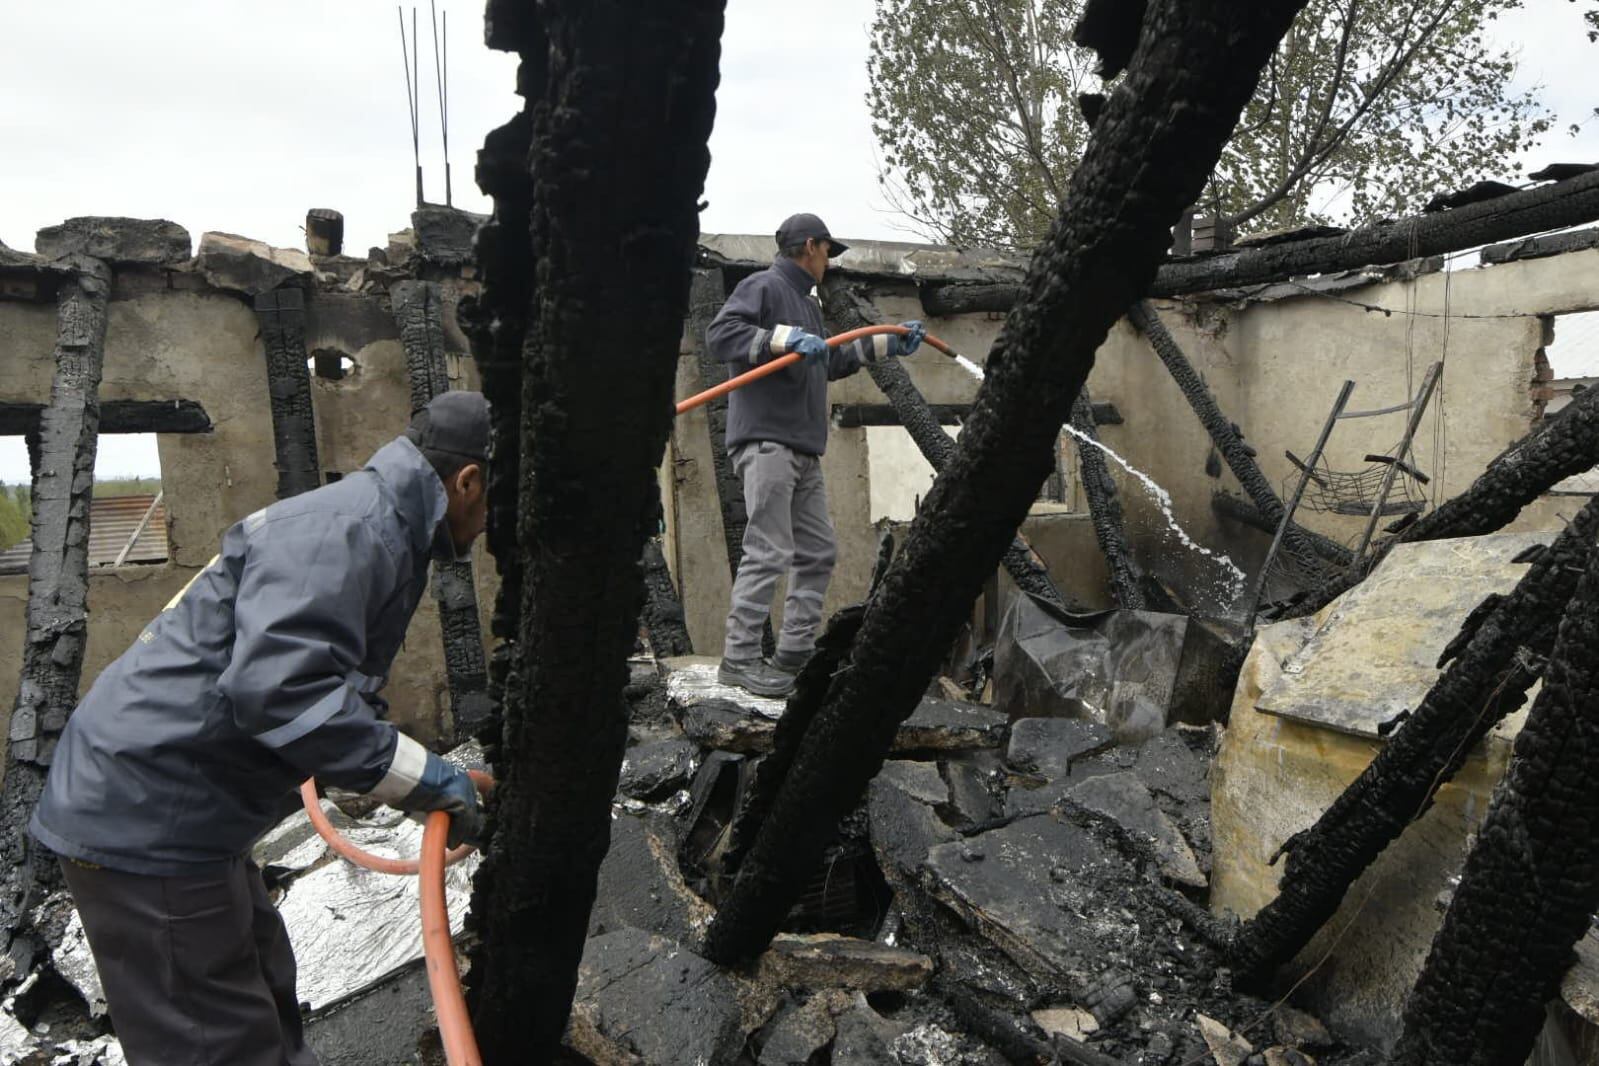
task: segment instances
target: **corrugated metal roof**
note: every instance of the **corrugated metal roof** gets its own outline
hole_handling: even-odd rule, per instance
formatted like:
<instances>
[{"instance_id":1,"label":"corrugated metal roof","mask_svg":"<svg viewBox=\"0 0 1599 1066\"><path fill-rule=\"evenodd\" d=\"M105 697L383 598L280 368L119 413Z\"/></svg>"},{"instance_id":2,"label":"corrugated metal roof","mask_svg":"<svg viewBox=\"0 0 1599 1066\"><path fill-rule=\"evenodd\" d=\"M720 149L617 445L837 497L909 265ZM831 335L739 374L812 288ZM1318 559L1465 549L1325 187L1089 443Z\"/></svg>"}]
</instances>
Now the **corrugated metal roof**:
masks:
<instances>
[{"instance_id":1,"label":"corrugated metal roof","mask_svg":"<svg viewBox=\"0 0 1599 1066\"><path fill-rule=\"evenodd\" d=\"M125 565L166 561L168 554L167 529L164 503L156 495L144 494L94 499L91 504L89 558L90 568L113 565L154 504L154 510L123 561ZM26 573L32 548L31 541L25 540L0 554L0 574Z\"/></svg>"}]
</instances>

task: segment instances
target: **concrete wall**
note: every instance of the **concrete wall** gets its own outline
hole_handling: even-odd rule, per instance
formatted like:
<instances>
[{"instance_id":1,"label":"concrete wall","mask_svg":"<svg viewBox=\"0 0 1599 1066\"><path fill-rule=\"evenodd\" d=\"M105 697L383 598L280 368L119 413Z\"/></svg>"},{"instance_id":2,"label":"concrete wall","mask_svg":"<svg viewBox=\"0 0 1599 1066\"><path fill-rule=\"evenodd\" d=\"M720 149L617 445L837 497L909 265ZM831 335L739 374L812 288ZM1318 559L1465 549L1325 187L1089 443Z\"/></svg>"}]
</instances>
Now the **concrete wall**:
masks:
<instances>
[{"instance_id":1,"label":"concrete wall","mask_svg":"<svg viewBox=\"0 0 1599 1066\"><path fill-rule=\"evenodd\" d=\"M1308 453L1343 379L1357 381L1350 410L1376 409L1405 401L1433 360L1446 363L1442 385L1420 426L1414 446L1415 463L1433 480L1423 491L1434 502L1460 493L1495 455L1533 426L1535 358L1545 338L1541 316L1599 308L1599 250L1424 276L1416 280L1376 283L1333 296L1305 295L1252 304L1161 304L1165 323L1206 380L1226 415L1243 428L1268 479L1281 488L1297 476L1283 452ZM1230 556L1252 575L1270 538L1213 514L1210 500L1217 489L1242 494L1230 472L1207 476L1208 437L1147 341L1121 321L1102 345L1089 384L1095 400L1114 402L1126 423L1101 428L1102 440L1169 491L1176 519L1196 543ZM681 580L690 629L698 651L716 651L728 590L713 479L697 468L710 460L704 418L691 415L679 421L674 434L676 512L691 517L669 552ZM921 474L907 486L872 485L864 430L833 430L825 466L840 543L840 563L828 604L830 611L863 593L876 552L869 500L903 499L921 490ZM1228 575L1224 568L1182 547L1149 494L1113 464L1135 551L1143 565L1203 608ZM1359 472L1368 452L1387 452L1399 441L1404 414L1341 423L1327 450L1333 470ZM950 361L929 350L907 361L914 380L932 403L969 403L978 383ZM1049 557L1060 580L1093 587L1097 580L1078 581L1085 567L1098 574L1098 550L1086 523L1062 524ZM927 320L931 330L980 363L1001 326L1002 316L980 314ZM874 280L874 299L886 320L923 317L913 283ZM1529 508L1511 529L1552 529L1575 505L1569 497L1547 497ZM1348 543L1358 538L1364 519L1306 511L1303 523ZM868 375L860 374L831 386L832 404L883 403ZM699 390L693 338L685 338L678 397ZM1073 469L1068 509L1083 508ZM853 497L865 480L864 506ZM1357 305L1391 309L1391 317Z\"/></svg>"},{"instance_id":2,"label":"concrete wall","mask_svg":"<svg viewBox=\"0 0 1599 1066\"><path fill-rule=\"evenodd\" d=\"M207 289L184 271L169 274L171 286L151 283L151 274L119 272L109 313L101 397L105 400L192 400L202 405L215 427L205 434L158 436L171 556L164 565L96 569L90 574L90 621L82 690L129 645L143 627L216 551L225 528L274 499L276 476L265 362L254 312L244 298ZM321 468L342 474L358 470L372 452L402 431L410 413L405 359L386 298L378 294L318 291L308 297L307 350L334 349L354 359L355 371L339 382L312 377ZM449 708L436 606L425 596L386 688L394 720L428 743L446 734ZM56 329L54 305L0 301L0 401L48 403ZM0 576L0 716L9 716L15 698L25 624L27 575ZM479 551L477 571L485 631L493 594L492 562ZM459 387L476 388L475 368L457 353L451 360L452 381ZM101 437L101 450L116 447L116 436Z\"/></svg>"}]
</instances>

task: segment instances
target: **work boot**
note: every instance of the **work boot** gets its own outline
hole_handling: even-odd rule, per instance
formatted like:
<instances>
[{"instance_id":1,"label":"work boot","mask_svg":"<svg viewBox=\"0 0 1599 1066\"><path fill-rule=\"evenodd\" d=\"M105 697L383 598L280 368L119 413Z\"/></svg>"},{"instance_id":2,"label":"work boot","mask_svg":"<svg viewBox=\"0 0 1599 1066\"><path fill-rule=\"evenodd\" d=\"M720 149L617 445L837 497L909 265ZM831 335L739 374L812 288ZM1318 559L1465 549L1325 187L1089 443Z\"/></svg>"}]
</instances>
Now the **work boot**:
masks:
<instances>
[{"instance_id":1,"label":"work boot","mask_svg":"<svg viewBox=\"0 0 1599 1066\"><path fill-rule=\"evenodd\" d=\"M760 658L738 660L723 658L718 669L718 680L721 684L742 688L754 695L771 698L785 697L792 692L795 682L794 676L773 668Z\"/></svg>"},{"instance_id":2,"label":"work boot","mask_svg":"<svg viewBox=\"0 0 1599 1066\"><path fill-rule=\"evenodd\" d=\"M791 650L779 648L768 661L771 667L791 677L796 677L810 659L814 649L804 650Z\"/></svg>"}]
</instances>

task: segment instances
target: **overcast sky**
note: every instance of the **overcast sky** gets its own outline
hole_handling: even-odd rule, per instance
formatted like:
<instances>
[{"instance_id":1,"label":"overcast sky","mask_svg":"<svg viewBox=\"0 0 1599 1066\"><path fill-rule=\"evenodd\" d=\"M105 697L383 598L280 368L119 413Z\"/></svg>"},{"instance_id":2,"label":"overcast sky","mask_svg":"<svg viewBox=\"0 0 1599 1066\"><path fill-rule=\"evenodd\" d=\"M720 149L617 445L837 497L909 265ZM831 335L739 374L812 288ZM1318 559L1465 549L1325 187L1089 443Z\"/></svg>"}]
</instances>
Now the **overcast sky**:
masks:
<instances>
[{"instance_id":1,"label":"overcast sky","mask_svg":"<svg viewBox=\"0 0 1599 1066\"><path fill-rule=\"evenodd\" d=\"M346 247L356 255L407 225L413 201L411 142L395 6L385 0L281 0L269 6L212 0L78 0L64 4L7 3L0 48L0 242L31 251L36 230L77 214L170 218L198 235L214 228L300 248L305 209L331 206L346 216ZM790 211L815 210L840 237L908 239L908 230L879 192L874 142L864 99L871 0L730 0L703 230L769 234ZM1529 0L1529 9L1499 22L1495 36L1522 49L1521 83L1540 85L1561 126L1527 159L1599 161L1599 121L1590 122L1575 142L1562 131L1599 103L1592 74L1599 52L1583 35L1579 7L1564 0ZM489 207L472 182L473 157L486 132L515 113L514 58L481 45L481 1L444 0L449 17L449 118L455 204L484 212ZM428 199L443 200L442 160L428 9L418 8L422 37L422 149ZM17 442L0 439L0 483L27 480L26 460ZM132 472L152 473L133 448L115 450Z\"/></svg>"}]
</instances>

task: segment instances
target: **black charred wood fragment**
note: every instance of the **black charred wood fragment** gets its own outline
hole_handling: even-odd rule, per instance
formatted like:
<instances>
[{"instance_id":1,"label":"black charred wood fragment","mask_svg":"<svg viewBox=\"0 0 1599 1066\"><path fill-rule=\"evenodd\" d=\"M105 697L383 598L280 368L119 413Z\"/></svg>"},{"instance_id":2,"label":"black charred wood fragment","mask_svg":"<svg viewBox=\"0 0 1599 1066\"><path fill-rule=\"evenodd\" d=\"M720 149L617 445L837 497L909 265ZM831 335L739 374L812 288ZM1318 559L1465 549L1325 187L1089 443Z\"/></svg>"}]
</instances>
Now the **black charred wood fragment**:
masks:
<instances>
[{"instance_id":1,"label":"black charred wood fragment","mask_svg":"<svg viewBox=\"0 0 1599 1066\"><path fill-rule=\"evenodd\" d=\"M1025 298L1013 309L987 360L988 375L956 452L935 481L863 619L847 670L835 675L829 695L805 732L781 789L708 933L704 954L722 963L748 957L771 939L844 814L854 807L885 758L899 723L912 713L1056 461L1058 434L1117 315L1148 288L1174 222L1199 194L1266 61L1301 7L1299 0L1273 0L1244 7L1224 0L1154 0L1135 63L1110 101L1072 178L1061 215L1028 270Z\"/></svg>"},{"instance_id":2,"label":"black charred wood fragment","mask_svg":"<svg viewBox=\"0 0 1599 1066\"><path fill-rule=\"evenodd\" d=\"M1517 187L1493 180L1483 180L1475 183L1465 189L1449 193L1438 194L1431 198L1423 209L1425 213L1436 213L1490 200L1517 192Z\"/></svg>"},{"instance_id":3,"label":"black charred wood fragment","mask_svg":"<svg viewBox=\"0 0 1599 1066\"><path fill-rule=\"evenodd\" d=\"M657 658L693 655L692 642L686 626L686 617L664 553L660 538L652 537L646 543L642 562L647 592L644 613L645 628L649 635L651 650Z\"/></svg>"},{"instance_id":4,"label":"black charred wood fragment","mask_svg":"<svg viewBox=\"0 0 1599 1066\"><path fill-rule=\"evenodd\" d=\"M555 1056L566 1027L627 737L625 686L645 591L640 559L658 520L657 469L671 429L673 389L698 229L697 205L707 172L723 10L722 0L568 0L537 5L535 25L515 43L528 65L543 65L544 81L531 103L531 143L521 163L531 179L529 226L491 231L497 254L516 242L527 248L527 275L509 276L477 239L489 281L538 288L521 346L520 464L515 549L522 558L519 668L508 686L495 769L494 831L473 897L478 944L469 976L475 1029L485 1062L548 1062Z\"/></svg>"},{"instance_id":5,"label":"black charred wood fragment","mask_svg":"<svg viewBox=\"0 0 1599 1066\"><path fill-rule=\"evenodd\" d=\"M1006 313L1014 306L1022 290L1021 285L1009 282L924 282L919 287L919 295L925 314L935 317L945 317L970 313Z\"/></svg>"},{"instance_id":6,"label":"black charred wood fragment","mask_svg":"<svg viewBox=\"0 0 1599 1066\"><path fill-rule=\"evenodd\" d=\"M1358 571L1340 574L1293 603L1275 617L1298 617L1314 613L1365 578L1397 544L1489 534L1506 526L1527 505L1565 478L1588 471L1599 463L1599 388L1575 393L1571 403L1496 456L1468 488L1392 536L1373 545Z\"/></svg>"},{"instance_id":7,"label":"black charred wood fragment","mask_svg":"<svg viewBox=\"0 0 1599 1066\"><path fill-rule=\"evenodd\" d=\"M1561 613L1574 592L1599 529L1599 501L1590 501L1503 599L1470 613L1463 627L1464 643L1453 640L1445 653L1449 665L1417 707L1364 771L1311 827L1290 838L1281 849L1287 857L1277 896L1240 930L1232 955L1246 981L1267 985L1276 968L1291 960L1335 913L1351 884L1406 827L1429 808L1437 789L1451 778L1489 730L1520 707L1554 644Z\"/></svg>"},{"instance_id":8,"label":"black charred wood fragment","mask_svg":"<svg viewBox=\"0 0 1599 1066\"><path fill-rule=\"evenodd\" d=\"M31 549L22 668L18 692L10 715L4 781L0 789L0 934L10 945L40 891L56 883L55 858L28 838L27 823L40 794L60 734L75 707L86 641L89 527L99 426L99 400L111 274L104 262L70 255L74 274L57 289L57 334L50 402L40 415L32 485Z\"/></svg>"},{"instance_id":9,"label":"black charred wood fragment","mask_svg":"<svg viewBox=\"0 0 1599 1066\"><path fill-rule=\"evenodd\" d=\"M1137 46L1147 4L1144 0L1089 0L1073 33L1073 43L1096 52L1100 55L1099 77L1108 80L1114 78L1125 69Z\"/></svg>"},{"instance_id":10,"label":"black charred wood fragment","mask_svg":"<svg viewBox=\"0 0 1599 1066\"><path fill-rule=\"evenodd\" d=\"M1525 238L1518 240L1489 246L1482 249L1480 257L1482 263L1490 265L1547 257L1599 247L1599 227L1590 227L1585 229Z\"/></svg>"},{"instance_id":11,"label":"black charred wood fragment","mask_svg":"<svg viewBox=\"0 0 1599 1066\"><path fill-rule=\"evenodd\" d=\"M1397 1066L1499 1066L1526 1061L1545 1019L1545 1004L1552 1000L1599 903L1599 841L1592 830L1599 821L1599 791L1593 787L1593 769L1599 762L1599 554L1588 548L1585 570L1565 610L1539 694L1515 743L1513 760L1481 826L1427 960L1405 1008L1403 1034L1391 1060Z\"/></svg>"},{"instance_id":12,"label":"black charred wood fragment","mask_svg":"<svg viewBox=\"0 0 1599 1066\"><path fill-rule=\"evenodd\" d=\"M278 471L277 498L284 499L318 487L321 481L305 332L304 292L293 287L265 291L253 299L265 355L275 451L275 465Z\"/></svg>"},{"instance_id":13,"label":"black charred wood fragment","mask_svg":"<svg viewBox=\"0 0 1599 1066\"><path fill-rule=\"evenodd\" d=\"M1113 600L1121 609L1142 610L1147 606L1140 572L1133 559L1126 535L1124 518L1115 481L1110 474L1105 454L1098 448L1079 439L1076 448L1082 482L1097 542L1107 563ZM1097 442L1098 436L1092 412L1092 402L1085 383L1073 404L1070 422L1073 428L1089 440Z\"/></svg>"},{"instance_id":14,"label":"black charred wood fragment","mask_svg":"<svg viewBox=\"0 0 1599 1066\"><path fill-rule=\"evenodd\" d=\"M1591 163L1554 163L1546 166L1537 171L1526 175L1530 181L1560 181L1594 171L1599 169L1599 164Z\"/></svg>"},{"instance_id":15,"label":"black charred wood fragment","mask_svg":"<svg viewBox=\"0 0 1599 1066\"><path fill-rule=\"evenodd\" d=\"M887 398L899 421L936 473L948 465L955 450L955 443L940 427L937 419L905 369L895 358L867 364L867 372ZM1084 608L1066 597L1053 582L1044 563L1021 534L1017 532L1002 558L1002 563L1019 589L1063 609L1079 610ZM865 297L838 278L825 280L820 290L829 330L834 334L877 324L879 319L874 307Z\"/></svg>"},{"instance_id":16,"label":"black charred wood fragment","mask_svg":"<svg viewBox=\"0 0 1599 1066\"><path fill-rule=\"evenodd\" d=\"M1078 95L1077 99L1081 113L1087 126L1092 129L1103 111L1105 100L1105 95L1098 93L1083 93Z\"/></svg>"}]
</instances>

